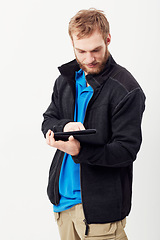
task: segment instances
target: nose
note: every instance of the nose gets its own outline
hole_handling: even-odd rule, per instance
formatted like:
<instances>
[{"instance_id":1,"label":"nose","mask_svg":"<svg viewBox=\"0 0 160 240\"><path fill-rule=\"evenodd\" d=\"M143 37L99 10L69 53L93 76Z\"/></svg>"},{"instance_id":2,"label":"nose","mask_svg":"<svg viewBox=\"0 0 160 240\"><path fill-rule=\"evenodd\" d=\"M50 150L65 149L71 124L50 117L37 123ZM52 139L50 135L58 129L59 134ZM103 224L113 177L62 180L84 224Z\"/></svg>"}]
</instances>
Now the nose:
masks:
<instances>
[{"instance_id":1,"label":"nose","mask_svg":"<svg viewBox=\"0 0 160 240\"><path fill-rule=\"evenodd\" d=\"M87 64L89 64L93 62L94 62L95 58L93 54L94 53L88 52L87 52L86 56L86 60Z\"/></svg>"}]
</instances>

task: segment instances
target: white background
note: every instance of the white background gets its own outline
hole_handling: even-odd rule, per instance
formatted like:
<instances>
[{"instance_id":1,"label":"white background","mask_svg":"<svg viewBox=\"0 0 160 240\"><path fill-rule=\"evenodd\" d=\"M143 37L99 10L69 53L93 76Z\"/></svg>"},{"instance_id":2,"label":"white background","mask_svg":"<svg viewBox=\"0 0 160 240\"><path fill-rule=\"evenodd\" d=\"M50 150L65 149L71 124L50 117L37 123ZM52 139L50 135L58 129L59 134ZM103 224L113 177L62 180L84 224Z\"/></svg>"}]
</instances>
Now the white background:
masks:
<instances>
[{"instance_id":1,"label":"white background","mask_svg":"<svg viewBox=\"0 0 160 240\"><path fill-rule=\"evenodd\" d=\"M70 18L80 9L93 7L104 10L110 23L112 40L109 50L117 62L128 69L135 77L142 87L147 97L146 108L143 120L143 145L134 166L133 201L132 210L127 222L126 231L130 240L137 240L141 239L150 240L159 238L160 191L159 182L159 151L160 147L159 136L159 120L160 114L159 99L159 57L160 51L159 44L160 40L159 27L160 20L159 15L160 7L158 1L136 0L132 1L126 0L101 0L89 1L83 0L79 1L24 0L5 0L0 2L0 117L0 223L0 239L7 240L58 240L59 236L57 226L53 219L52 206L47 198L46 189L48 178L48 173L54 150L45 143L41 130L42 115L50 103L53 84L58 75L57 66L73 59L74 57L67 29Z\"/></svg>"}]
</instances>

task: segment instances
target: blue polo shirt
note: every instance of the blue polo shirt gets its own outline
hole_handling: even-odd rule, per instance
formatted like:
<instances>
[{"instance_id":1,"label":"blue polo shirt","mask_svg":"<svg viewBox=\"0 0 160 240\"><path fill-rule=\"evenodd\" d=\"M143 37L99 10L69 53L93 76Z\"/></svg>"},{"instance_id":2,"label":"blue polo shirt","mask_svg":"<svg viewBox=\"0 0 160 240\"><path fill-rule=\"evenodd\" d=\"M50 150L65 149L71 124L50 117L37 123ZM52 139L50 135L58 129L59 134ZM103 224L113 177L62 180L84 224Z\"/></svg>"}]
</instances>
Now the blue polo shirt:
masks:
<instances>
[{"instance_id":1,"label":"blue polo shirt","mask_svg":"<svg viewBox=\"0 0 160 240\"><path fill-rule=\"evenodd\" d=\"M62 164L59 180L59 191L61 198L58 206L54 206L54 212L59 212L64 211L82 202L81 197L80 175L80 164L76 164L73 160L71 156L71 155L65 153ZM84 72L80 69L76 74L75 78L76 82L76 99L75 104L74 121L83 123L84 121L85 114L88 103L91 98L93 94L93 90L90 85L88 88L86 85L85 75Z\"/></svg>"}]
</instances>

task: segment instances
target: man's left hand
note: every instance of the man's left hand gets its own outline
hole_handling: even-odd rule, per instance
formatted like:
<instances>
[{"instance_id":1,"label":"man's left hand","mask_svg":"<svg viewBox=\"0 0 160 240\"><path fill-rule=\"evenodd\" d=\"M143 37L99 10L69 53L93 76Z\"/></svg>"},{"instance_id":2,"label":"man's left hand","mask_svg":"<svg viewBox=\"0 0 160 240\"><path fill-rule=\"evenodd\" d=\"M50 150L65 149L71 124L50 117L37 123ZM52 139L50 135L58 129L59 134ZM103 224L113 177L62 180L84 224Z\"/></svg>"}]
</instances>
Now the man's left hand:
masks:
<instances>
[{"instance_id":1,"label":"man's left hand","mask_svg":"<svg viewBox=\"0 0 160 240\"><path fill-rule=\"evenodd\" d=\"M47 144L71 155L71 156L75 156L79 154L80 150L80 142L77 140L72 136L69 137L68 141L60 141L62 140L56 141L54 138L54 133L50 130L49 129L46 135L46 140Z\"/></svg>"}]
</instances>

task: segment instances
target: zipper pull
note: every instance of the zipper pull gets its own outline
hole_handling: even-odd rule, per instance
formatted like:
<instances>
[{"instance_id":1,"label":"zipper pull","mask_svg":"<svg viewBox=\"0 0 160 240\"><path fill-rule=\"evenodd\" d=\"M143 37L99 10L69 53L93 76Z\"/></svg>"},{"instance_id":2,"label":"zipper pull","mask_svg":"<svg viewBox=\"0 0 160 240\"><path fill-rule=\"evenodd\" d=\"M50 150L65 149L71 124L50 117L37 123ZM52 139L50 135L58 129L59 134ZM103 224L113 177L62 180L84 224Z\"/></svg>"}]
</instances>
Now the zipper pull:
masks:
<instances>
[{"instance_id":1,"label":"zipper pull","mask_svg":"<svg viewBox=\"0 0 160 240\"><path fill-rule=\"evenodd\" d=\"M83 221L85 224L86 225L85 236L89 235L88 234L89 228L89 224L88 226L87 222L85 218Z\"/></svg>"}]
</instances>

